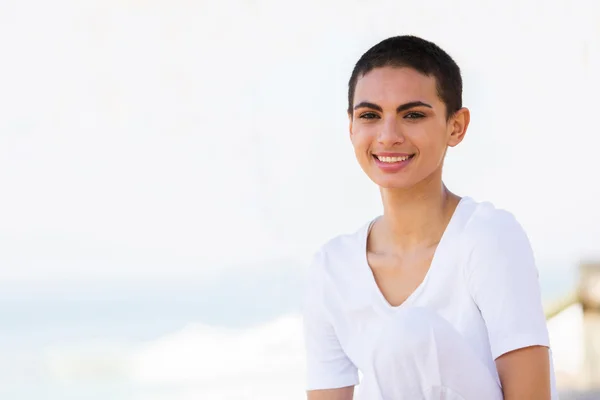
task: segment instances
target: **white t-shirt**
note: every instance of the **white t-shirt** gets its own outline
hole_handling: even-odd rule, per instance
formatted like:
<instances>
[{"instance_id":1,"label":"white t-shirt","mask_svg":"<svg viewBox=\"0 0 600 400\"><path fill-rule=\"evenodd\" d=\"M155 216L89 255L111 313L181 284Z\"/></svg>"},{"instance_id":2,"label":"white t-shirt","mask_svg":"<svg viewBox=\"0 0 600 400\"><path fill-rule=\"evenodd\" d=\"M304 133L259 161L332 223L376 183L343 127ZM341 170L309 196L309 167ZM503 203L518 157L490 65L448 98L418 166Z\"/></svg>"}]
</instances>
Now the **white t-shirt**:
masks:
<instances>
[{"instance_id":1,"label":"white t-shirt","mask_svg":"<svg viewBox=\"0 0 600 400\"><path fill-rule=\"evenodd\" d=\"M389 316L406 307L425 307L448 321L468 342L481 361L499 383L495 359L510 351L534 345L549 346L549 338L541 301L538 273L528 238L520 225L509 212L495 208L491 203L479 203L465 196L460 202L449 223L434 254L430 268L423 281L401 306L395 308L387 302L378 287L367 261L367 238L372 221L354 233L333 238L316 253L310 269L304 313L305 339L307 362L307 390L339 388L359 384L358 371L368 373L372 350L382 328ZM555 398L555 383L552 375L553 398Z\"/></svg>"}]
</instances>

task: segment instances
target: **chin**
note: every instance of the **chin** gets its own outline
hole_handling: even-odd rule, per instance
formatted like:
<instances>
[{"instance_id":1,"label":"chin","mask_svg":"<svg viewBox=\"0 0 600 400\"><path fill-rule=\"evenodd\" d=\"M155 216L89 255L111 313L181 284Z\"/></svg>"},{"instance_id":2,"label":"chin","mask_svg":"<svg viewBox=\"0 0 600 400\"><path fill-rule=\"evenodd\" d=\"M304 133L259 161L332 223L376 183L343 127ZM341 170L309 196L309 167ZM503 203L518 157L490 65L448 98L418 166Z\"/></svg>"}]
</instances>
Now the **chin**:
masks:
<instances>
[{"instance_id":1,"label":"chin","mask_svg":"<svg viewBox=\"0 0 600 400\"><path fill-rule=\"evenodd\" d=\"M441 177L441 165L430 168L412 168L394 173L385 173L376 168L370 168L365 170L370 180L382 189L393 189L404 190L409 189L429 181L435 180L438 175Z\"/></svg>"},{"instance_id":2,"label":"chin","mask_svg":"<svg viewBox=\"0 0 600 400\"><path fill-rule=\"evenodd\" d=\"M399 177L377 177L371 179L376 185L383 189L408 189L414 186L417 183L412 180L406 179Z\"/></svg>"}]
</instances>

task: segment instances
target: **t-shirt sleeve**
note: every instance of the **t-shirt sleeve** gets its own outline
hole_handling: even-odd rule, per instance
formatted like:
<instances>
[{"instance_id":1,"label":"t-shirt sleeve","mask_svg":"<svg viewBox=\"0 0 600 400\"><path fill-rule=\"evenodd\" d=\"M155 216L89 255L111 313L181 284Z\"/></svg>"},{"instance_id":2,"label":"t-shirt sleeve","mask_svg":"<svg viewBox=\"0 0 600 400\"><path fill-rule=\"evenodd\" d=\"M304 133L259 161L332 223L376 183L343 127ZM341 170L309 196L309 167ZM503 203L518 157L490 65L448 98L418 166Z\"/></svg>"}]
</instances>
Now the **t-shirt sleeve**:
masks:
<instances>
[{"instance_id":1,"label":"t-shirt sleeve","mask_svg":"<svg viewBox=\"0 0 600 400\"><path fill-rule=\"evenodd\" d=\"M323 288L324 284L323 261L322 253L318 252L314 257L309 270L305 294L303 313L304 336L306 355L307 381L307 390L332 389L358 385L358 370L345 354L338 340L336 333L325 308Z\"/></svg>"},{"instance_id":2,"label":"t-shirt sleeve","mask_svg":"<svg viewBox=\"0 0 600 400\"><path fill-rule=\"evenodd\" d=\"M537 345L549 347L549 337L541 299L541 292L533 252L528 238L522 227L511 214L505 211L496 210L495 215L474 234L475 243L472 248L467 266L468 282L469 288L474 300L481 312L488 331L492 354L495 359L508 352L522 348Z\"/></svg>"}]
</instances>

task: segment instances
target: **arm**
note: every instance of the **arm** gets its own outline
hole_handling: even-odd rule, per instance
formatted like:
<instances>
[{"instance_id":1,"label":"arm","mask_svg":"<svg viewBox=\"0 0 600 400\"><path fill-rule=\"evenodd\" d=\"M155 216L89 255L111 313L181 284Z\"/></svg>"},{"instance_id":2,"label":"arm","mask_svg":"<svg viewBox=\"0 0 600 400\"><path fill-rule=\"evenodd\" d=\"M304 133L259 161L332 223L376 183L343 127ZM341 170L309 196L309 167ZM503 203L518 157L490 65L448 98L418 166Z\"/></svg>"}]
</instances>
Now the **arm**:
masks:
<instances>
[{"instance_id":1,"label":"arm","mask_svg":"<svg viewBox=\"0 0 600 400\"><path fill-rule=\"evenodd\" d=\"M496 359L496 363L503 389L504 400L519 400L523 399L530 400L546 400L551 399L551 390L549 353L547 348L542 346L533 346L520 349L505 354Z\"/></svg>"},{"instance_id":2,"label":"arm","mask_svg":"<svg viewBox=\"0 0 600 400\"><path fill-rule=\"evenodd\" d=\"M325 275L326 261L323 253L319 252L314 258L309 271L304 303L303 316L304 339L306 355L307 393L309 400L353 400L354 385L358 384L358 370L345 353L339 341L328 311L325 299Z\"/></svg>"},{"instance_id":3,"label":"arm","mask_svg":"<svg viewBox=\"0 0 600 400\"><path fill-rule=\"evenodd\" d=\"M469 288L475 302L479 308L486 325L492 354L494 358L506 400L551 400L552 384L548 333L542 305L537 270L532 250L525 232L512 215L506 212L497 211L485 224L475 230L477 241L471 252L467 268Z\"/></svg>"},{"instance_id":4,"label":"arm","mask_svg":"<svg viewBox=\"0 0 600 400\"><path fill-rule=\"evenodd\" d=\"M307 400L352 400L353 398L354 386L341 388L335 389L317 390L307 391Z\"/></svg>"}]
</instances>

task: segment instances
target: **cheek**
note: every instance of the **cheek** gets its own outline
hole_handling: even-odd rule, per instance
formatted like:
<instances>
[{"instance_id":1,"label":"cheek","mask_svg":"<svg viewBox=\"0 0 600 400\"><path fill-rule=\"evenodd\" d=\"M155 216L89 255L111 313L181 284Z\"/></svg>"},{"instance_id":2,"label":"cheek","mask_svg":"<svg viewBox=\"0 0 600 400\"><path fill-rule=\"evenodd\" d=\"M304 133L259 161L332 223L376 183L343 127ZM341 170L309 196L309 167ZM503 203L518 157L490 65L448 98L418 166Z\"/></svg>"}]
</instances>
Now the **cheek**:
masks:
<instances>
[{"instance_id":1,"label":"cheek","mask_svg":"<svg viewBox=\"0 0 600 400\"><path fill-rule=\"evenodd\" d=\"M351 136L351 140L354 148L356 152L363 152L369 149L376 137L373 133L375 130L363 127L354 130Z\"/></svg>"},{"instance_id":2,"label":"cheek","mask_svg":"<svg viewBox=\"0 0 600 400\"><path fill-rule=\"evenodd\" d=\"M415 148L424 156L436 158L438 153L443 153L446 146L445 132L443 128L433 124L429 125L415 126L413 129L407 130L406 137Z\"/></svg>"}]
</instances>

